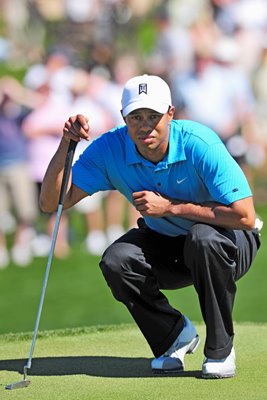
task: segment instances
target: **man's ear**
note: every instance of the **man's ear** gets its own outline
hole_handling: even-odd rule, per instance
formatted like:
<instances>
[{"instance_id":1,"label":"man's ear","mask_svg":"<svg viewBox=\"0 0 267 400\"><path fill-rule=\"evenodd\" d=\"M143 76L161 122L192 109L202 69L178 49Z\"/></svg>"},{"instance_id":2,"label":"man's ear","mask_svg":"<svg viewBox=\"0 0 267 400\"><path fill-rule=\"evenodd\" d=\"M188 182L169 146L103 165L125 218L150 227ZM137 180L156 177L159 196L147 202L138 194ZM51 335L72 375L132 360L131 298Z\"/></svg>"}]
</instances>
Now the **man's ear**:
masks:
<instances>
[{"instance_id":1,"label":"man's ear","mask_svg":"<svg viewBox=\"0 0 267 400\"><path fill-rule=\"evenodd\" d=\"M169 122L173 119L175 111L175 107L174 106L170 106L168 110L168 114Z\"/></svg>"}]
</instances>

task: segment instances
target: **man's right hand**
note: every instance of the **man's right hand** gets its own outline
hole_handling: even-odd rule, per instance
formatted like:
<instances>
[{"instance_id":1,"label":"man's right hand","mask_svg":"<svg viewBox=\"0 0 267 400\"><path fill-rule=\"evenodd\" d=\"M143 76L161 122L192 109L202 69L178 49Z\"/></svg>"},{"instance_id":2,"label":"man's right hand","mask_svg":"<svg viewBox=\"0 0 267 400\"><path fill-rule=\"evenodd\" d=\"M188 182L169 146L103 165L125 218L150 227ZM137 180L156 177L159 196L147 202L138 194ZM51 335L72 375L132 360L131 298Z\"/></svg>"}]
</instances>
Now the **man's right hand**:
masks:
<instances>
[{"instance_id":1,"label":"man's right hand","mask_svg":"<svg viewBox=\"0 0 267 400\"><path fill-rule=\"evenodd\" d=\"M65 139L69 142L71 140L78 142L82 139L89 141L90 139L89 133L90 129L88 122L88 118L82 115L83 114L79 114L75 116L71 116L65 124L63 130L63 135Z\"/></svg>"}]
</instances>

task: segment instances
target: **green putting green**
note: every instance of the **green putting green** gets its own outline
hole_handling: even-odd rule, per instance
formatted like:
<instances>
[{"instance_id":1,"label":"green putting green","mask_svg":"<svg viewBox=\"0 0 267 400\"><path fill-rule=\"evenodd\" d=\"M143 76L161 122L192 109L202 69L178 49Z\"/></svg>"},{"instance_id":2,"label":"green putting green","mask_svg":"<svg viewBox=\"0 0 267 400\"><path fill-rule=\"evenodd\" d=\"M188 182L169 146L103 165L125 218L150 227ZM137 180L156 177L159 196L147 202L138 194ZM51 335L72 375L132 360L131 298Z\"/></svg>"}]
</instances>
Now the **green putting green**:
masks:
<instances>
[{"instance_id":1,"label":"green putting green","mask_svg":"<svg viewBox=\"0 0 267 400\"><path fill-rule=\"evenodd\" d=\"M235 378L219 380L202 380L200 371L203 358L203 346L205 334L204 324L196 324L202 342L195 354L186 356L185 362L186 371L179 374L167 376L161 376L153 374L150 369L150 362L152 355L143 337L135 325L104 326L53 331L40 332L37 340L31 369L28 376L32 383L26 388L14 390L6 390L5 385L23 379L22 370L28 356L31 339L31 334L9 334L0 336L1 357L0 364L0 399L54 400L89 400L107 399L112 400L146 400L151 399L174 400L178 399L187 400L221 400L239 400L243 398L247 400L267 400L267 324L235 323L235 347L237 358L237 374Z\"/></svg>"}]
</instances>

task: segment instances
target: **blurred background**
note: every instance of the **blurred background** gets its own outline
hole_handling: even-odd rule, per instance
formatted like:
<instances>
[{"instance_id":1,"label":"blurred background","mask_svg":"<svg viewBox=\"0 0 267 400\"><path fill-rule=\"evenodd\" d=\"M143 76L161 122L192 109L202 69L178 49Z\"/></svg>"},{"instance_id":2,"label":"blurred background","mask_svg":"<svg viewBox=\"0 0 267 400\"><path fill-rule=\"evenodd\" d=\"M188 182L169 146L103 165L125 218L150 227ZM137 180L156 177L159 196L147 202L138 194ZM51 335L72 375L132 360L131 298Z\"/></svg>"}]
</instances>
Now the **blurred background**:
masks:
<instances>
[{"instance_id":1,"label":"blurred background","mask_svg":"<svg viewBox=\"0 0 267 400\"><path fill-rule=\"evenodd\" d=\"M254 194L257 212L263 221L267 221L266 197L267 189L267 0L17 0L0 0L0 333L32 330L35 321L55 219L55 215L45 215L39 211L38 196L46 168L59 143L64 123L71 114L84 113L89 119L93 138L122 123L120 112L120 99L123 85L132 76L145 73L158 75L165 79L171 87L177 118L192 119L208 125L215 130L246 174ZM131 322L126 310L112 298L98 267L99 258L106 246L130 227L135 226L138 215L117 192L104 192L83 201L71 210L63 213L42 315L41 330L99 324ZM265 279L267 275L265 264L267 255L264 244L267 230L264 224L262 232L263 245L250 273L240 281L234 317L240 321L267 322ZM176 292L166 293L172 303L194 320L202 320L197 299L192 287ZM84 144L78 143L75 158L83 151Z\"/></svg>"}]
</instances>

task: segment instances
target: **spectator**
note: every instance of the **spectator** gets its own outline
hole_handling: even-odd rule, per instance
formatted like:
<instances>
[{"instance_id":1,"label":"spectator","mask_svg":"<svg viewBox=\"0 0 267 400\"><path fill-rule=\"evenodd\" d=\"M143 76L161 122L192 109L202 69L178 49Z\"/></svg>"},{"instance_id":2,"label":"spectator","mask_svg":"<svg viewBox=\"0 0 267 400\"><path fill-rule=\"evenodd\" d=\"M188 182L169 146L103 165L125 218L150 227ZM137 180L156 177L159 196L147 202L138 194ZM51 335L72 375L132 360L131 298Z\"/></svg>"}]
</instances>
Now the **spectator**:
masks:
<instances>
[{"instance_id":1,"label":"spectator","mask_svg":"<svg viewBox=\"0 0 267 400\"><path fill-rule=\"evenodd\" d=\"M37 195L28 170L27 149L27 144L21 129L21 123L25 110L21 105L32 106L39 101L39 97L35 96L31 93L29 98L29 92L23 89L15 79L6 77L0 80L0 268L4 268L8 266L10 259L5 237L10 225L7 221L8 212L14 213L16 224L15 229L14 240L11 251L11 258L16 265L23 267L27 266L32 260L31 241L34 235L34 230L37 214Z\"/></svg>"},{"instance_id":2,"label":"spectator","mask_svg":"<svg viewBox=\"0 0 267 400\"><path fill-rule=\"evenodd\" d=\"M246 75L235 66L238 55L239 48L233 40L228 38L221 38L216 44L212 52L204 50L196 53L195 58L195 67L193 71L184 75L177 76L173 83L174 90L178 89L185 107L186 118L195 120L204 124L215 130L224 142L232 155L240 164L249 177L250 172L246 160L246 153L248 149L248 140L251 140L254 114L254 98L252 88ZM250 129L247 128L249 124Z\"/></svg>"},{"instance_id":3,"label":"spectator","mask_svg":"<svg viewBox=\"0 0 267 400\"><path fill-rule=\"evenodd\" d=\"M43 102L36 109L31 111L25 118L22 125L23 131L28 140L29 164L31 177L39 192L47 166L49 163L54 146L58 144L60 140L62 129L62 124L69 109L69 103L66 99L64 103L64 97L59 96L52 91L49 82L40 80L38 89L36 88L37 92L43 96ZM52 236L55 214L53 214L48 217L46 231L48 238L43 231L36 239L32 245L36 256L43 256L47 254L49 250L50 237ZM67 256L69 250L68 239L68 225L66 213L63 213L58 233L55 251L56 257L63 257Z\"/></svg>"}]
</instances>

